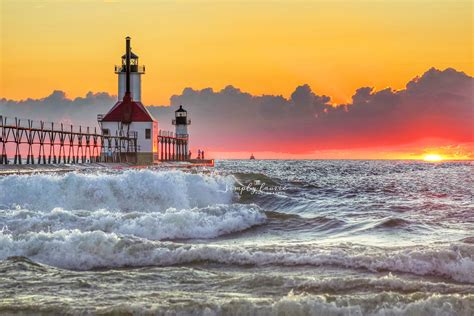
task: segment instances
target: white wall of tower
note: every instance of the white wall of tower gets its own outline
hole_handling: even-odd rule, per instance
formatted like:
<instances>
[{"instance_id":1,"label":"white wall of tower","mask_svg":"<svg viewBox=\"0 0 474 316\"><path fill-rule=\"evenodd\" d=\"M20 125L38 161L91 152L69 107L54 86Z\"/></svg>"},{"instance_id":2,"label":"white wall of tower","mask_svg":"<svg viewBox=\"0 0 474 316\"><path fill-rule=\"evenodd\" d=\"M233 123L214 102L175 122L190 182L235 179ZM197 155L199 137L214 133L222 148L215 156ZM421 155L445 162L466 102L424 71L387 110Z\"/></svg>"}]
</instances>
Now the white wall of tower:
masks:
<instances>
[{"instance_id":1,"label":"white wall of tower","mask_svg":"<svg viewBox=\"0 0 474 316\"><path fill-rule=\"evenodd\" d=\"M187 125L181 124L177 125L175 125L175 134L179 137L181 135L188 135L188 132Z\"/></svg>"},{"instance_id":2,"label":"white wall of tower","mask_svg":"<svg viewBox=\"0 0 474 316\"><path fill-rule=\"evenodd\" d=\"M130 87L133 101L137 101L141 102L141 73L134 72L130 72ZM126 90L126 73L124 72L120 72L122 73L118 73L118 101L122 100Z\"/></svg>"},{"instance_id":3,"label":"white wall of tower","mask_svg":"<svg viewBox=\"0 0 474 316\"><path fill-rule=\"evenodd\" d=\"M158 144L157 140L158 132L158 122L132 122L129 127L129 130L137 132L137 144L140 152L149 153L154 152L155 154L158 150ZM118 135L121 128L121 122L102 122L102 130L108 129L109 135L113 136ZM150 138L146 139L146 128L151 130ZM123 126L124 134L127 130L127 126Z\"/></svg>"}]
</instances>

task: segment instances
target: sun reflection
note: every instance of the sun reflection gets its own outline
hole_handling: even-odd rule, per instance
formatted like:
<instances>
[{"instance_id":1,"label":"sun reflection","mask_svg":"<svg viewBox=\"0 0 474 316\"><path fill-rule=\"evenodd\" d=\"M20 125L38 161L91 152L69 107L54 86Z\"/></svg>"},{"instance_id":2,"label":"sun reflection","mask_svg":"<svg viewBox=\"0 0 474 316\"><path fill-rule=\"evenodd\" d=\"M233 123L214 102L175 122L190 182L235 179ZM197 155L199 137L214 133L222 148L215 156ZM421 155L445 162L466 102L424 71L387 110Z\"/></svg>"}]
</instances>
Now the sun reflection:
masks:
<instances>
[{"instance_id":1,"label":"sun reflection","mask_svg":"<svg viewBox=\"0 0 474 316\"><path fill-rule=\"evenodd\" d=\"M438 162L443 160L442 156L438 154L427 154L423 156L423 160L425 161L432 162Z\"/></svg>"}]
</instances>

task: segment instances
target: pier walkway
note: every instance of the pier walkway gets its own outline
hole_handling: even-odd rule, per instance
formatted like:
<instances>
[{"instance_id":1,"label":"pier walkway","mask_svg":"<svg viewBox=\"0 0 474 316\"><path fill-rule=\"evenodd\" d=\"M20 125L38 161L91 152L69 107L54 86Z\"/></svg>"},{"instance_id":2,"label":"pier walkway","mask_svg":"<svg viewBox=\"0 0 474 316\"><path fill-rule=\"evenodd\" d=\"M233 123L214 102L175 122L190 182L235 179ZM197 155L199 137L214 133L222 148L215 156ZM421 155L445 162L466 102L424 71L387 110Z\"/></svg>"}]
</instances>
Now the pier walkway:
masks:
<instances>
[{"instance_id":1,"label":"pier walkway","mask_svg":"<svg viewBox=\"0 0 474 316\"><path fill-rule=\"evenodd\" d=\"M133 163L134 156L129 154L137 152L137 136L132 131L126 135L103 135L94 128L57 123L18 118L11 118L0 115L0 164L65 164L107 162L126 162Z\"/></svg>"},{"instance_id":2,"label":"pier walkway","mask_svg":"<svg viewBox=\"0 0 474 316\"><path fill-rule=\"evenodd\" d=\"M106 164L120 163L130 165L137 164L137 153L140 152L140 147L137 143L137 133L131 130L125 135L104 135L100 129L88 127L18 118L5 117L0 115L0 165L51 165L51 169L58 168L52 166L68 164ZM214 166L214 160L191 160L188 151L189 136L179 136L172 132L160 130L157 137L158 150L155 154L155 164L171 164L176 167L199 166Z\"/></svg>"}]
</instances>

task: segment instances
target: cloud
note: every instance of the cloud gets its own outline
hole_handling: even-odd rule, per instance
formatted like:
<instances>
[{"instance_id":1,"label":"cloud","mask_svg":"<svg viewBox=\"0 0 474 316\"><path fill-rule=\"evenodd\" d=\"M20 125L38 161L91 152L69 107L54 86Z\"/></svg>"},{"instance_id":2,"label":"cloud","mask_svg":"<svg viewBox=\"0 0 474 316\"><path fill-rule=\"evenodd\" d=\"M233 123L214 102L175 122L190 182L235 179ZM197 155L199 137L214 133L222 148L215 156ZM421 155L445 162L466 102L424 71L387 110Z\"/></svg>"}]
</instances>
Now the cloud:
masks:
<instances>
[{"instance_id":1,"label":"cloud","mask_svg":"<svg viewBox=\"0 0 474 316\"><path fill-rule=\"evenodd\" d=\"M69 99L63 91L54 90L52 94L44 98L38 99L33 99L29 98L21 101L9 100L4 98L0 99L0 114L9 117L13 117L26 118L51 122L52 121L56 122L71 123L78 125L97 126L97 114L106 113L116 101L116 97L104 92L96 93L88 92L85 97L78 97L74 99Z\"/></svg>"},{"instance_id":2,"label":"cloud","mask_svg":"<svg viewBox=\"0 0 474 316\"><path fill-rule=\"evenodd\" d=\"M192 123L190 130L193 144L215 151L266 151L297 154L305 154L318 150L330 150L364 148L379 146L395 146L419 141L423 139L444 139L452 143L472 143L472 128L474 105L473 95L474 81L472 77L453 69L439 70L433 68L407 83L404 89L397 91L390 89L376 90L371 87L362 87L356 90L350 103L332 107L329 96L315 94L308 85L298 86L289 98L276 95L252 95L230 85L219 91L208 88L200 90L185 88L181 94L172 96L170 100L171 106L149 106L150 111L159 119L160 128L169 129L174 110L181 104L188 110ZM85 98L67 99L63 92L56 91L45 99L17 101L0 99L0 113L11 116L18 115L35 118L64 119L95 124L96 114L105 112L115 103L115 97L104 93L88 93Z\"/></svg>"},{"instance_id":3,"label":"cloud","mask_svg":"<svg viewBox=\"0 0 474 316\"><path fill-rule=\"evenodd\" d=\"M328 96L316 95L308 85L298 86L289 99L273 95L254 96L229 86L215 93L212 89L196 90L186 88L181 95L176 95L171 98L171 106L182 104L188 109L195 123L192 130L199 140L218 150L255 151L259 150L298 153L303 153L323 149L343 149L404 144L426 138L440 138L456 142L472 142L472 127L474 106L472 92L474 88L473 78L453 69L439 70L432 68L421 76L410 81L404 90L394 91L389 88L377 91L370 87L362 87L356 91L350 103L332 107Z\"/></svg>"}]
</instances>

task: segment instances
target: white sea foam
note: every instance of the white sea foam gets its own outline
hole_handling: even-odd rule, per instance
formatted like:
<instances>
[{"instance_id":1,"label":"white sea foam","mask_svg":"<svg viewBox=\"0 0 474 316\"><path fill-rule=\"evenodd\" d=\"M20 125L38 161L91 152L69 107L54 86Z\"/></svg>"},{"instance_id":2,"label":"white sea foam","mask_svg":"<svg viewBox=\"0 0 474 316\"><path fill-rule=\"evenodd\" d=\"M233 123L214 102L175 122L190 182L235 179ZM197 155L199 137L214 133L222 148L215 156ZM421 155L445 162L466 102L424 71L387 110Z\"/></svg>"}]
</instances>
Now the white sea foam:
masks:
<instances>
[{"instance_id":1,"label":"white sea foam","mask_svg":"<svg viewBox=\"0 0 474 316\"><path fill-rule=\"evenodd\" d=\"M60 209L54 209L50 212L20 210L0 211L0 227L4 227L10 232L16 235L31 232L70 230L77 229L81 231L92 231L96 230L140 237L153 240L188 238L212 238L221 235L243 230L255 225L264 223L266 218L264 213L257 205L227 204L218 204L201 208L181 209L170 208L164 211L154 212L132 212L126 213L106 210L90 211L71 211Z\"/></svg>"},{"instance_id":2,"label":"white sea foam","mask_svg":"<svg viewBox=\"0 0 474 316\"><path fill-rule=\"evenodd\" d=\"M100 312L107 313L130 313L136 315L156 315L187 314L212 316L223 315L259 315L263 316L282 315L301 316L305 315L338 316L344 315L353 316L369 315L374 316L393 316L402 315L433 316L471 315L473 309L474 295L439 295L435 294L402 296L396 293L372 294L368 296L356 296L350 295L339 297L320 295L294 295L291 291L287 296L276 300L265 298L252 298L218 299L208 302L181 304L177 306L170 306L165 302L147 305L130 303L101 309Z\"/></svg>"},{"instance_id":3,"label":"white sea foam","mask_svg":"<svg viewBox=\"0 0 474 316\"><path fill-rule=\"evenodd\" d=\"M431 316L452 315L469 311L470 307L463 303L464 301L473 300L473 297L462 297L458 295L433 295L421 298L417 298L413 297L411 302L400 302L401 296L396 294L386 294L372 295L372 297L360 297L356 296L342 297L329 297L321 295L294 295L290 292L288 296L281 299L266 306L258 303L247 300L235 300L230 304L219 307L214 315L220 314L230 308L235 314L245 313L251 310L250 314L269 315L322 315L326 316L335 315L348 315L352 316L359 315L371 315L375 316L390 315L427 315Z\"/></svg>"},{"instance_id":4,"label":"white sea foam","mask_svg":"<svg viewBox=\"0 0 474 316\"><path fill-rule=\"evenodd\" d=\"M207 293L187 295L184 300L181 295L175 299L165 295L166 299L156 299L144 302L136 300L136 296L129 297L125 303L104 304L99 297L92 307L89 303L86 307L83 300L58 304L57 297L52 295L39 297L35 296L20 297L15 300L15 305L1 309L8 314L35 315L39 313L49 314L86 315L92 314L123 315L194 315L199 316L240 315L250 315L271 316L275 315L296 316L312 315L317 316L402 316L406 315L427 316L441 316L472 315L474 308L474 295L465 295L451 294L445 295L426 293L421 293L406 295L391 292L363 295L343 295L345 296L295 294L291 292L285 296L277 298L259 297L252 297L242 294L237 297L230 297L224 293L217 295Z\"/></svg>"},{"instance_id":5,"label":"white sea foam","mask_svg":"<svg viewBox=\"0 0 474 316\"><path fill-rule=\"evenodd\" d=\"M59 267L75 269L87 269L105 267L156 265L164 266L204 261L235 265L297 265L334 266L348 268L359 268L375 271L392 271L412 273L418 275L443 276L460 282L474 283L474 246L469 244L440 245L436 248L422 247L413 247L405 249L384 249L356 246L334 247L324 246L270 246L250 247L223 245L187 244L153 241L121 236L116 234L99 231L88 232L62 230L50 233L29 233L17 236L4 232L0 236L0 260L12 256L25 256L36 261Z\"/></svg>"},{"instance_id":6,"label":"white sea foam","mask_svg":"<svg viewBox=\"0 0 474 316\"><path fill-rule=\"evenodd\" d=\"M92 231L96 230L157 240L164 239L191 238L210 238L229 233L239 231L264 222L266 216L258 206L253 205L231 204L234 194L232 189L233 181L231 177L187 173L179 171L143 171L131 170L125 172L106 174L83 174L12 176L0 178L0 227L16 235L31 232L67 230Z\"/></svg>"},{"instance_id":7,"label":"white sea foam","mask_svg":"<svg viewBox=\"0 0 474 316\"><path fill-rule=\"evenodd\" d=\"M204 207L215 204L230 203L234 195L232 188L234 182L233 178L214 175L193 174L179 171L128 170L123 172L113 173L97 173L91 174L69 173L61 175L49 175L43 174L0 177L0 209L13 209L19 207L23 209L49 211L55 208L61 208L67 210L97 210L101 209L127 211L162 211L169 208L186 209L197 207Z\"/></svg>"}]
</instances>

